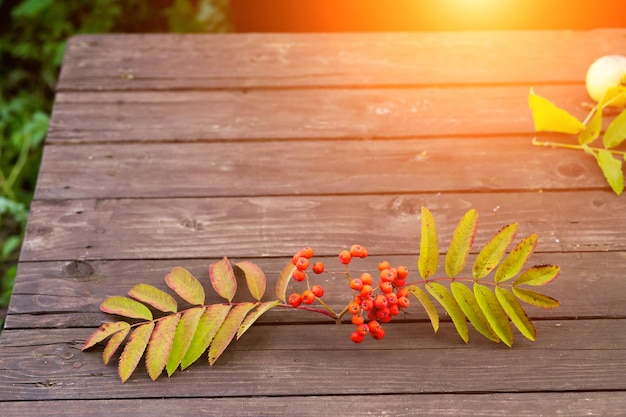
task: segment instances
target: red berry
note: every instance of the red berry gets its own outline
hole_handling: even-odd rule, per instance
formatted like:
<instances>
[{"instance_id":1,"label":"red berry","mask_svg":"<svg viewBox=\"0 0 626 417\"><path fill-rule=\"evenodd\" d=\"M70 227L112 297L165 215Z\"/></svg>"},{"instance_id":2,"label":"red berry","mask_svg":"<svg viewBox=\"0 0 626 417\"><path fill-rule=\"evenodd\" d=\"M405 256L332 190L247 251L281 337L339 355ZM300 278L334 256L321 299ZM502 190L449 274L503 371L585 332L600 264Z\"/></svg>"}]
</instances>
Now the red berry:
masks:
<instances>
[{"instance_id":1,"label":"red berry","mask_svg":"<svg viewBox=\"0 0 626 417\"><path fill-rule=\"evenodd\" d=\"M361 291L361 290L363 287L363 283L361 279L355 278L350 281L350 288L357 291Z\"/></svg>"},{"instance_id":2,"label":"red berry","mask_svg":"<svg viewBox=\"0 0 626 417\"><path fill-rule=\"evenodd\" d=\"M300 255L308 259L312 258L314 255L314 250L310 247L305 247L300 250Z\"/></svg>"},{"instance_id":3,"label":"red berry","mask_svg":"<svg viewBox=\"0 0 626 417\"><path fill-rule=\"evenodd\" d=\"M384 321L391 318L390 309L386 307L385 308L377 310L376 315L376 316L379 320Z\"/></svg>"},{"instance_id":4,"label":"red berry","mask_svg":"<svg viewBox=\"0 0 626 417\"><path fill-rule=\"evenodd\" d=\"M364 336L368 334L369 333L369 329L368 325L364 324L361 324L357 326L357 330L356 331Z\"/></svg>"},{"instance_id":5,"label":"red berry","mask_svg":"<svg viewBox=\"0 0 626 417\"><path fill-rule=\"evenodd\" d=\"M399 297L398 300L398 306L401 308L405 308L409 307L410 303L409 299L406 297Z\"/></svg>"},{"instance_id":6,"label":"red berry","mask_svg":"<svg viewBox=\"0 0 626 417\"><path fill-rule=\"evenodd\" d=\"M361 303L356 302L358 301L352 301L348 306L348 312L354 315L358 314L361 310Z\"/></svg>"},{"instance_id":7,"label":"red berry","mask_svg":"<svg viewBox=\"0 0 626 417\"><path fill-rule=\"evenodd\" d=\"M302 302L306 304L312 304L315 300L316 297L315 296L310 290L305 290L302 295Z\"/></svg>"},{"instance_id":8,"label":"red berry","mask_svg":"<svg viewBox=\"0 0 626 417\"><path fill-rule=\"evenodd\" d=\"M362 310L367 311L371 311L374 307L374 303L372 299L365 299L361 304L361 306Z\"/></svg>"},{"instance_id":9,"label":"red berry","mask_svg":"<svg viewBox=\"0 0 626 417\"><path fill-rule=\"evenodd\" d=\"M382 309L387 308L388 302L387 298L384 295L380 294L376 296L374 300L374 306L378 309Z\"/></svg>"},{"instance_id":10,"label":"red berry","mask_svg":"<svg viewBox=\"0 0 626 417\"><path fill-rule=\"evenodd\" d=\"M298 251L292 258L291 263L294 265L296 265L297 260L302 256L301 253L301 251Z\"/></svg>"},{"instance_id":11,"label":"red berry","mask_svg":"<svg viewBox=\"0 0 626 417\"><path fill-rule=\"evenodd\" d=\"M308 259L305 257L301 256L296 262L296 268L301 271L304 271L309 267L310 263L309 259Z\"/></svg>"},{"instance_id":12,"label":"red berry","mask_svg":"<svg viewBox=\"0 0 626 417\"><path fill-rule=\"evenodd\" d=\"M395 288L400 288L405 286L406 284L406 278L401 278L403 279L397 278L393 280L393 286L397 287Z\"/></svg>"},{"instance_id":13,"label":"red berry","mask_svg":"<svg viewBox=\"0 0 626 417\"><path fill-rule=\"evenodd\" d=\"M346 265L349 264L352 258L352 257L349 251L345 250L343 250L339 253L338 258L340 262L341 263Z\"/></svg>"},{"instance_id":14,"label":"red berry","mask_svg":"<svg viewBox=\"0 0 626 417\"><path fill-rule=\"evenodd\" d=\"M376 333L382 328L377 320L373 320L368 323L368 326L370 333Z\"/></svg>"},{"instance_id":15,"label":"red berry","mask_svg":"<svg viewBox=\"0 0 626 417\"><path fill-rule=\"evenodd\" d=\"M317 297L322 297L324 294L324 290L322 286L320 285L316 285L312 287L311 292Z\"/></svg>"},{"instance_id":16,"label":"red berry","mask_svg":"<svg viewBox=\"0 0 626 417\"><path fill-rule=\"evenodd\" d=\"M372 295L373 289L371 285L363 285L361 289L360 293L363 298L368 298L372 297Z\"/></svg>"},{"instance_id":17,"label":"red berry","mask_svg":"<svg viewBox=\"0 0 626 417\"><path fill-rule=\"evenodd\" d=\"M397 295L392 292L390 293L385 294L385 295L387 299L389 307L390 306L396 305L398 301L397 300Z\"/></svg>"},{"instance_id":18,"label":"red berry","mask_svg":"<svg viewBox=\"0 0 626 417\"><path fill-rule=\"evenodd\" d=\"M355 331L351 334L351 338L352 342L357 343L357 344L363 342L364 338L364 336L356 331Z\"/></svg>"},{"instance_id":19,"label":"red berry","mask_svg":"<svg viewBox=\"0 0 626 417\"><path fill-rule=\"evenodd\" d=\"M306 276L305 272L302 271L298 269L297 269L293 271L292 275L295 280L300 282L304 280Z\"/></svg>"},{"instance_id":20,"label":"red berry","mask_svg":"<svg viewBox=\"0 0 626 417\"><path fill-rule=\"evenodd\" d=\"M399 306L396 304L392 305L390 305L389 308L391 316L395 316L399 314L400 310L399 311Z\"/></svg>"},{"instance_id":21,"label":"red berry","mask_svg":"<svg viewBox=\"0 0 626 417\"><path fill-rule=\"evenodd\" d=\"M388 282L392 282L394 279L394 275L391 269L388 268L381 271L380 272L380 279L383 281Z\"/></svg>"},{"instance_id":22,"label":"red berry","mask_svg":"<svg viewBox=\"0 0 626 417\"><path fill-rule=\"evenodd\" d=\"M354 325L360 325L364 323L364 319L362 315L360 315L356 314L352 316L351 321Z\"/></svg>"},{"instance_id":23,"label":"red berry","mask_svg":"<svg viewBox=\"0 0 626 417\"><path fill-rule=\"evenodd\" d=\"M363 273L360 277L361 280L364 285L373 285L373 278L371 274L367 273Z\"/></svg>"},{"instance_id":24,"label":"red berry","mask_svg":"<svg viewBox=\"0 0 626 417\"><path fill-rule=\"evenodd\" d=\"M320 274L324 272L325 267L323 262L316 262L312 267L313 272L316 274Z\"/></svg>"},{"instance_id":25,"label":"red berry","mask_svg":"<svg viewBox=\"0 0 626 417\"><path fill-rule=\"evenodd\" d=\"M362 249L360 245L359 245L356 244L351 246L349 251L352 257L359 257L362 251Z\"/></svg>"},{"instance_id":26,"label":"red berry","mask_svg":"<svg viewBox=\"0 0 626 417\"><path fill-rule=\"evenodd\" d=\"M379 282L379 287L383 293L387 294L388 293L392 293L393 291L393 284L390 282L381 282L383 281Z\"/></svg>"},{"instance_id":27,"label":"red berry","mask_svg":"<svg viewBox=\"0 0 626 417\"><path fill-rule=\"evenodd\" d=\"M374 339L379 340L385 337L385 332L383 328L381 327L379 327L378 331L374 332L369 331L371 335Z\"/></svg>"},{"instance_id":28,"label":"red berry","mask_svg":"<svg viewBox=\"0 0 626 417\"><path fill-rule=\"evenodd\" d=\"M385 269L389 269L391 267L389 262L387 261L381 261L378 265L378 270L381 271Z\"/></svg>"},{"instance_id":29,"label":"red berry","mask_svg":"<svg viewBox=\"0 0 626 417\"><path fill-rule=\"evenodd\" d=\"M302 300L302 296L301 295L297 293L294 293L289 296L288 303L293 307L297 307L301 304Z\"/></svg>"},{"instance_id":30,"label":"red berry","mask_svg":"<svg viewBox=\"0 0 626 417\"><path fill-rule=\"evenodd\" d=\"M397 278L402 279L406 278L408 275L408 269L404 266L399 266L397 269Z\"/></svg>"},{"instance_id":31,"label":"red berry","mask_svg":"<svg viewBox=\"0 0 626 417\"><path fill-rule=\"evenodd\" d=\"M360 306L361 302L362 304L363 298L361 295L355 295L353 301L359 304Z\"/></svg>"},{"instance_id":32,"label":"red berry","mask_svg":"<svg viewBox=\"0 0 626 417\"><path fill-rule=\"evenodd\" d=\"M397 292L397 296L398 298L403 297L408 297L409 293L409 292L408 288L404 287L405 288L400 288Z\"/></svg>"}]
</instances>

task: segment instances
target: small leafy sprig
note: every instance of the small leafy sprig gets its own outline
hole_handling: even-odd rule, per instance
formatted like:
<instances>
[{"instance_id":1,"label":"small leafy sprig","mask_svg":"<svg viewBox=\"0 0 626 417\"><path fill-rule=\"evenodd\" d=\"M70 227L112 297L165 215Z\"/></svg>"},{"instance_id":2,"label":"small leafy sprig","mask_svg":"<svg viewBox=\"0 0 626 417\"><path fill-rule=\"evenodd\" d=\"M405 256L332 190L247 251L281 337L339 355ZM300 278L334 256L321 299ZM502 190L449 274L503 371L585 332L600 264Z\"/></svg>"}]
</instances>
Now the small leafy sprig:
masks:
<instances>
[{"instance_id":1,"label":"small leafy sprig","mask_svg":"<svg viewBox=\"0 0 626 417\"><path fill-rule=\"evenodd\" d=\"M626 100L626 87L620 87L609 90L597 104L593 106L586 118L582 122L565 110L558 107L547 99L537 95L531 90L529 96L529 104L532 114L536 131L545 131L577 135L578 144L573 144L539 141L534 138L532 144L539 146L548 146L582 150L588 154L594 157L610 187L618 196L624 191L624 173L622 167L623 161L626 157L626 152L614 149L626 141L626 110L622 111L608 126L602 137L602 147L592 147L591 144L601 136L603 111L614 104Z\"/></svg>"},{"instance_id":2,"label":"small leafy sprig","mask_svg":"<svg viewBox=\"0 0 626 417\"><path fill-rule=\"evenodd\" d=\"M504 226L480 250L473 264L470 277L457 277L464 269L477 232L479 220L477 212L472 209L465 214L454 231L445 259L446 277L435 277L440 258L439 239L434 217L428 209L422 207L420 251L417 266L420 278L413 282L408 281L409 270L403 265L393 269L387 261L381 261L378 265L380 279L376 285L371 274L363 272L362 279L351 277L349 266L354 258L368 257L366 248L357 244L339 253L338 261L346 267L345 272L327 272L322 262L312 263L313 274L345 274L351 295L345 308L338 314L322 300L324 289L319 285L311 286L308 272L314 253L313 248L305 248L298 252L279 274L276 287L276 301L262 301L266 287L266 276L256 264L246 261L232 263L225 257L209 266L209 279L213 289L225 302L205 305L205 288L189 271L176 266L165 278L166 285L192 307L180 312L176 298L149 284L137 284L128 293L128 297L110 296L99 307L103 312L141 321L132 324L127 321L104 322L84 343L82 351L108 339L103 351L103 362L107 365L124 341L128 339L118 361L118 372L122 382L128 380L145 354L146 368L151 379L156 380L165 369L169 377L179 368L185 369L201 357L208 348L208 362L212 366L233 340L238 339L266 312L277 307L321 313L339 322L349 313L356 328L351 335L351 340L359 344L368 333L375 339L384 338L383 324L409 308L408 296L414 297L425 310L435 332L439 329L439 314L433 302L437 302L448 314L461 338L467 344L469 340L468 321L481 334L490 340L513 346L512 323L528 340L536 340L536 330L520 302L548 309L559 307L559 301L542 293L525 288L545 285L559 277L560 269L557 265L537 265L520 272L535 249L538 237L535 233L525 237L506 254L518 231L517 222ZM233 302L237 289L236 269L244 275L249 292L254 301ZM307 287L302 293L286 294L292 279ZM491 283L484 280L494 269L495 273ZM165 314L155 319L154 311Z\"/></svg>"}]
</instances>

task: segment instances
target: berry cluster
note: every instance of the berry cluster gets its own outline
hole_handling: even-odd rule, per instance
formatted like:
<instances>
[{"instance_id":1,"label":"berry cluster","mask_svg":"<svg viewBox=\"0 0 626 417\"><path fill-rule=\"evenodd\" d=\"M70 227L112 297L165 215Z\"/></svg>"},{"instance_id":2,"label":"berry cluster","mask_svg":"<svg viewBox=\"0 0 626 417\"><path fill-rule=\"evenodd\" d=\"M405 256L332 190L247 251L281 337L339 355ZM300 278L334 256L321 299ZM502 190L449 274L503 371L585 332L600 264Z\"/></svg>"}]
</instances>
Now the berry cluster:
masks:
<instances>
[{"instance_id":1,"label":"berry cluster","mask_svg":"<svg viewBox=\"0 0 626 417\"><path fill-rule=\"evenodd\" d=\"M296 253L292 259L292 263L296 268L291 275L293 279L300 282L308 278L307 271L310 266L312 271L316 274L320 274L324 272L325 265L321 262L316 262L311 267L311 259L314 255L314 250L309 247L305 247ZM297 307L304 303L305 304L313 304L317 298L321 298L324 293L324 288L320 285L309 287L307 279L307 289L301 293L294 293L289 296L288 303L293 307Z\"/></svg>"}]
</instances>

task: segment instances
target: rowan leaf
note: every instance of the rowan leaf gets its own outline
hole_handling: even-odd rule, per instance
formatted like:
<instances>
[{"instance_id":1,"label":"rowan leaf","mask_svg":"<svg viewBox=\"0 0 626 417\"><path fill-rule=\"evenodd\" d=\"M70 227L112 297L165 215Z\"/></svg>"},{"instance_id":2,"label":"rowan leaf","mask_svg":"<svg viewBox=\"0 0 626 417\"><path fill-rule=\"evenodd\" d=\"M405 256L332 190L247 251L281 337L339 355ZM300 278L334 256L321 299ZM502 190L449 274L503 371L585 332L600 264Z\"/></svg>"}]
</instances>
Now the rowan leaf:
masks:
<instances>
[{"instance_id":1,"label":"rowan leaf","mask_svg":"<svg viewBox=\"0 0 626 417\"><path fill-rule=\"evenodd\" d=\"M505 311L499 302L495 294L486 286L476 283L474 285L474 292L477 301L486 318L494 331L498 336L507 346L511 347L513 343L513 335L509 319Z\"/></svg>"},{"instance_id":2,"label":"rowan leaf","mask_svg":"<svg viewBox=\"0 0 626 417\"><path fill-rule=\"evenodd\" d=\"M209 269L210 281L215 291L222 297L231 302L237 290L237 283L235 275L231 265L227 258L225 257L221 260L210 265Z\"/></svg>"},{"instance_id":3,"label":"rowan leaf","mask_svg":"<svg viewBox=\"0 0 626 417\"><path fill-rule=\"evenodd\" d=\"M170 273L166 276L165 280L166 284L182 298L190 304L195 305L203 305L205 298L205 294L204 289L199 281L186 269L182 267L174 267Z\"/></svg>"},{"instance_id":4,"label":"rowan leaf","mask_svg":"<svg viewBox=\"0 0 626 417\"><path fill-rule=\"evenodd\" d=\"M108 337L122 330L131 328L127 322L121 321L111 322L102 324L85 342L80 350L83 351L104 340Z\"/></svg>"},{"instance_id":5,"label":"rowan leaf","mask_svg":"<svg viewBox=\"0 0 626 417\"><path fill-rule=\"evenodd\" d=\"M212 366L221 355L232 340L245 317L251 309L255 307L256 303L247 302L236 305L229 313L213 339L209 348L209 353L208 357L209 363Z\"/></svg>"},{"instance_id":6,"label":"rowan leaf","mask_svg":"<svg viewBox=\"0 0 626 417\"><path fill-rule=\"evenodd\" d=\"M626 110L624 110L609 124L604 134L603 139L603 144L605 148L613 148L619 146L626 138Z\"/></svg>"},{"instance_id":7,"label":"rowan leaf","mask_svg":"<svg viewBox=\"0 0 626 417\"><path fill-rule=\"evenodd\" d=\"M257 320L265 313L271 309L281 304L281 301L275 299L274 301L262 303L253 311L247 315L245 319L239 328L237 332L236 338L239 339L251 326Z\"/></svg>"},{"instance_id":8,"label":"rowan leaf","mask_svg":"<svg viewBox=\"0 0 626 417\"><path fill-rule=\"evenodd\" d=\"M514 281L513 286L515 287L523 285L538 286L548 284L557 278L560 273L560 267L555 265L551 265L542 265L534 266L525 271Z\"/></svg>"},{"instance_id":9,"label":"rowan leaf","mask_svg":"<svg viewBox=\"0 0 626 417\"><path fill-rule=\"evenodd\" d=\"M614 193L619 196L624 191L624 174L622 168L622 161L614 157L610 151L603 149L597 152L596 160L603 173L604 176Z\"/></svg>"},{"instance_id":10,"label":"rowan leaf","mask_svg":"<svg viewBox=\"0 0 626 417\"><path fill-rule=\"evenodd\" d=\"M276 291L276 297L284 303L286 302L286 293L288 285L294 270L297 268L292 262L289 262L283 269L279 275L277 282Z\"/></svg>"},{"instance_id":11,"label":"rowan leaf","mask_svg":"<svg viewBox=\"0 0 626 417\"><path fill-rule=\"evenodd\" d=\"M553 298L538 292L533 291L516 287L513 287L512 290L514 295L524 302L532 305L546 309L551 309L559 307L560 305L559 301Z\"/></svg>"},{"instance_id":12,"label":"rowan leaf","mask_svg":"<svg viewBox=\"0 0 626 417\"><path fill-rule=\"evenodd\" d=\"M497 299L512 322L527 339L534 341L536 338L536 329L523 308L513 294L503 288L496 287L495 291Z\"/></svg>"},{"instance_id":13,"label":"rowan leaf","mask_svg":"<svg viewBox=\"0 0 626 417\"><path fill-rule=\"evenodd\" d=\"M446 311L451 318L456 329L459 335L466 344L469 340L469 334L465 316L463 312L452 294L445 286L435 282L428 282L425 286L427 290L441 305Z\"/></svg>"},{"instance_id":14,"label":"rowan leaf","mask_svg":"<svg viewBox=\"0 0 626 417\"><path fill-rule=\"evenodd\" d=\"M480 307L473 292L469 288L462 284L454 281L451 285L451 290L454 297L463 312L477 331L489 339L495 342L500 342L501 340L491 327L486 317Z\"/></svg>"},{"instance_id":15,"label":"rowan leaf","mask_svg":"<svg viewBox=\"0 0 626 417\"><path fill-rule=\"evenodd\" d=\"M547 131L573 134L577 134L585 129L585 125L567 111L557 106L547 99L535 94L531 87L529 98L529 106L532 112L535 129L538 131Z\"/></svg>"},{"instance_id":16,"label":"rowan leaf","mask_svg":"<svg viewBox=\"0 0 626 417\"><path fill-rule=\"evenodd\" d=\"M126 382L136 368L147 347L150 337L155 326L155 322L150 322L139 326L131 333L129 340L126 344L124 349L120 357L118 365L118 373L122 382Z\"/></svg>"},{"instance_id":17,"label":"rowan leaf","mask_svg":"<svg viewBox=\"0 0 626 417\"><path fill-rule=\"evenodd\" d=\"M172 346L177 327L181 314L179 313L164 317L157 322L149 342L146 354L146 365L149 376L154 382L162 372L166 364L171 351Z\"/></svg>"},{"instance_id":18,"label":"rowan leaf","mask_svg":"<svg viewBox=\"0 0 626 417\"><path fill-rule=\"evenodd\" d=\"M262 270L255 264L251 262L245 261L234 264L238 267L244 272L246 280L247 285L252 297L258 301L262 298L265 292L266 288L266 277Z\"/></svg>"},{"instance_id":19,"label":"rowan leaf","mask_svg":"<svg viewBox=\"0 0 626 417\"><path fill-rule=\"evenodd\" d=\"M124 340L130 331L131 328L129 324L128 326L113 335L109 340L103 351L103 362L106 367L110 360Z\"/></svg>"},{"instance_id":20,"label":"rowan leaf","mask_svg":"<svg viewBox=\"0 0 626 417\"><path fill-rule=\"evenodd\" d=\"M581 145L585 145L590 143L594 141L599 135L602 127L602 107L597 105L591 110L594 112L589 122L583 131L580 132L578 136L578 140Z\"/></svg>"},{"instance_id":21,"label":"rowan leaf","mask_svg":"<svg viewBox=\"0 0 626 417\"><path fill-rule=\"evenodd\" d=\"M140 283L134 286L128 293L129 296L137 300L150 305L155 308L163 312L177 313L177 302L173 297L161 290L149 284Z\"/></svg>"},{"instance_id":22,"label":"rowan leaf","mask_svg":"<svg viewBox=\"0 0 626 417\"><path fill-rule=\"evenodd\" d=\"M505 254L508 247L516 235L518 227L518 223L512 223L499 230L487 243L481 250L477 256L473 265L472 271L472 275L475 280L481 279L490 273L497 265Z\"/></svg>"},{"instance_id":23,"label":"rowan leaf","mask_svg":"<svg viewBox=\"0 0 626 417\"><path fill-rule=\"evenodd\" d=\"M194 335L187 351L180 362L182 371L195 362L207 349L223 322L231 308L231 305L221 304L208 305L206 310L200 318Z\"/></svg>"},{"instance_id":24,"label":"rowan leaf","mask_svg":"<svg viewBox=\"0 0 626 417\"><path fill-rule=\"evenodd\" d=\"M206 307L201 306L199 307L195 307L185 311L178 323L172 345L171 351L166 364L166 369L168 376L172 375L178 367L187 351L195 334L200 318L206 310Z\"/></svg>"},{"instance_id":25,"label":"rowan leaf","mask_svg":"<svg viewBox=\"0 0 626 417\"><path fill-rule=\"evenodd\" d=\"M130 318L135 318L147 320L152 320L153 318L152 312L143 304L129 298L120 296L111 296L103 301L100 306L101 311L106 313L118 315Z\"/></svg>"},{"instance_id":26,"label":"rowan leaf","mask_svg":"<svg viewBox=\"0 0 626 417\"><path fill-rule=\"evenodd\" d=\"M479 222L478 214L475 209L470 209L463 217L457 226L453 234L452 240L445 259L445 266L446 272L449 277L454 277L464 269L467 258L472 246Z\"/></svg>"},{"instance_id":27,"label":"rowan leaf","mask_svg":"<svg viewBox=\"0 0 626 417\"><path fill-rule=\"evenodd\" d=\"M420 274L423 279L426 279L434 274L438 268L439 256L438 237L434 218L431 212L427 208L423 207L421 209L421 233L420 252L418 262L418 267Z\"/></svg>"},{"instance_id":28,"label":"rowan leaf","mask_svg":"<svg viewBox=\"0 0 626 417\"><path fill-rule=\"evenodd\" d=\"M418 287L414 285L410 285L406 287L408 289L409 293L416 297L421 304L425 310L431 322L431 324L435 332L437 332L439 328L439 317L437 311L435 307L426 293Z\"/></svg>"},{"instance_id":29,"label":"rowan leaf","mask_svg":"<svg viewBox=\"0 0 626 417\"><path fill-rule=\"evenodd\" d=\"M494 279L496 283L507 281L517 275L525 263L535 250L537 242L538 236L536 233L528 236L518 243L510 252L497 269L495 275Z\"/></svg>"}]
</instances>

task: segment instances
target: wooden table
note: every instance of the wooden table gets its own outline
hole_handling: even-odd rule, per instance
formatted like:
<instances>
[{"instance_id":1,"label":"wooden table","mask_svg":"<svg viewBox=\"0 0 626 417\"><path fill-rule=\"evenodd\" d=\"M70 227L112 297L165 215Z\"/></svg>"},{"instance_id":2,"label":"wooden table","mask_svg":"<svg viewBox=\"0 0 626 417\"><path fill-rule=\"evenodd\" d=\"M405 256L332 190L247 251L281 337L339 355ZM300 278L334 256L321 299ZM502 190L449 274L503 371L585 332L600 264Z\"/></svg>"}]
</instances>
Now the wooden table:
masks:
<instances>
[{"instance_id":1,"label":"wooden table","mask_svg":"<svg viewBox=\"0 0 626 417\"><path fill-rule=\"evenodd\" d=\"M352 34L108 35L75 37L69 42L8 317L0 339L0 404L2 416L323 415L449 416L484 415L565 416L626 415L626 198L611 193L593 159L581 152L532 147L533 125L527 102L529 87L583 118L587 111L584 78L587 66L600 55L626 52L626 29L583 32L535 32ZM416 277L421 205L429 208L437 221L443 248L464 211L476 207L481 218L475 251L502 225L518 221L521 236L536 232L541 236L531 262L561 264L562 276L545 291L563 303L556 311L528 307L539 333L534 343L516 334L513 349L487 341L472 330L466 346L446 318L435 335L422 309L388 324L386 339L355 345L348 340L352 327L304 311L271 311L210 368L204 359L182 372L151 382L141 365L127 383L120 383L115 365L103 366L100 346L81 353L81 344L102 322L114 319L98 310L105 296L125 294L135 283L146 282L166 290L163 279L173 266L184 266L207 283L207 265L224 257L257 262L268 275L268 298L272 298L277 275L296 250L310 244L329 267L337 270L336 253L355 242L366 246L371 256L353 268L372 271L380 259L408 265ZM325 276L326 302L338 309L347 302L346 278ZM545 139L564 140L556 135L543 135Z\"/></svg>"}]
</instances>

